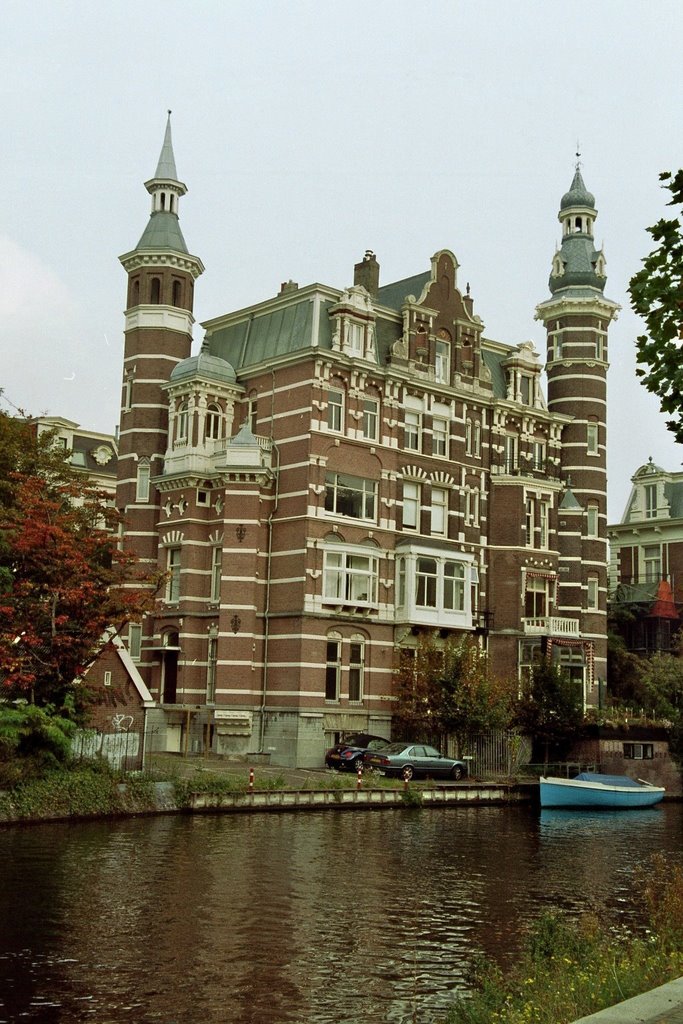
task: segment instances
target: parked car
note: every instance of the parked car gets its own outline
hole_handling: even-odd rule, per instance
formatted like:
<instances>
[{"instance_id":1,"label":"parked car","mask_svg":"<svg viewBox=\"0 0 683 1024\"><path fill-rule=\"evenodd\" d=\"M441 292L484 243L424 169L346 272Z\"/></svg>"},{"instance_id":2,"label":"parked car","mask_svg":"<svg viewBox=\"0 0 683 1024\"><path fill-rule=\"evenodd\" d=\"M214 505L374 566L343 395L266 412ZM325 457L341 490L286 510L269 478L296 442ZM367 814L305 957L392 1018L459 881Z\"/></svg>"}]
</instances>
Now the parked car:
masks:
<instances>
[{"instance_id":1,"label":"parked car","mask_svg":"<svg viewBox=\"0 0 683 1024\"><path fill-rule=\"evenodd\" d=\"M467 775L467 766L466 762L444 756L432 746L402 742L395 742L379 750L368 751L364 756L364 765L386 775L395 775L408 779L418 775L429 776L447 776L455 780L459 780Z\"/></svg>"},{"instance_id":2,"label":"parked car","mask_svg":"<svg viewBox=\"0 0 683 1024\"><path fill-rule=\"evenodd\" d=\"M358 733L347 734L344 740L338 743L327 751L325 755L326 766L344 770L350 770L357 771L359 764L363 762L363 758L365 753L385 748L390 741L370 734Z\"/></svg>"}]
</instances>

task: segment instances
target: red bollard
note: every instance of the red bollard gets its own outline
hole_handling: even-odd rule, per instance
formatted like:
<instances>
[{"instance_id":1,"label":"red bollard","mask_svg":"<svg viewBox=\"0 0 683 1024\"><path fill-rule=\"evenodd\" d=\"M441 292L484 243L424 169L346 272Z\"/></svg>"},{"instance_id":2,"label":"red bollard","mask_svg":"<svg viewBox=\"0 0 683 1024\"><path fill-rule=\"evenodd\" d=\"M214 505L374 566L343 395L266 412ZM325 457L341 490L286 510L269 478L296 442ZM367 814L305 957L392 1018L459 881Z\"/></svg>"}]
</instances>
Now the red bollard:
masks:
<instances>
[{"instance_id":1,"label":"red bollard","mask_svg":"<svg viewBox=\"0 0 683 1024\"><path fill-rule=\"evenodd\" d=\"M254 788L254 769L250 767L249 772L249 792L253 792Z\"/></svg>"},{"instance_id":2,"label":"red bollard","mask_svg":"<svg viewBox=\"0 0 683 1024\"><path fill-rule=\"evenodd\" d=\"M361 761L359 760L357 770L357 790L360 790L362 786L362 782L363 766Z\"/></svg>"}]
</instances>

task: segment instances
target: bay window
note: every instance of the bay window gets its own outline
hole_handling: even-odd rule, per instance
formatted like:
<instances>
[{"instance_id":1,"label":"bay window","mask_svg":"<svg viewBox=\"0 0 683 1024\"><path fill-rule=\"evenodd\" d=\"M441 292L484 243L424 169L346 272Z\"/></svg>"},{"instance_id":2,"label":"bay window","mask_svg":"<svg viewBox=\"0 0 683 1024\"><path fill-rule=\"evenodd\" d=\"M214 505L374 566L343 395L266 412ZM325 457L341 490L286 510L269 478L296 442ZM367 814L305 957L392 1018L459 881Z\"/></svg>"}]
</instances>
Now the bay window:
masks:
<instances>
[{"instance_id":1,"label":"bay window","mask_svg":"<svg viewBox=\"0 0 683 1024\"><path fill-rule=\"evenodd\" d=\"M373 606L377 604L378 574L378 558L373 555L341 550L325 550L324 555L323 580L323 603Z\"/></svg>"}]
</instances>

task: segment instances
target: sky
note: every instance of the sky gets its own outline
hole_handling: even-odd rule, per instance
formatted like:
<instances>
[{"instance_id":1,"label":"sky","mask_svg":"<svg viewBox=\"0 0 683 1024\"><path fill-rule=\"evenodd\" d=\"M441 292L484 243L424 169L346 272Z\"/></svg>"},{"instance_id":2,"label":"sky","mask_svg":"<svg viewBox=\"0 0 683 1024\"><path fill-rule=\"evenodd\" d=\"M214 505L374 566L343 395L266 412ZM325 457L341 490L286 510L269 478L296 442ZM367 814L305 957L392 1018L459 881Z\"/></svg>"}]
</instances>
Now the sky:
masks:
<instances>
[{"instance_id":1,"label":"sky","mask_svg":"<svg viewBox=\"0 0 683 1024\"><path fill-rule=\"evenodd\" d=\"M621 519L634 471L649 458L675 472L683 460L657 404L635 377L635 340L643 326L629 309L628 282L654 244L645 230L668 212L658 173L683 167L683 77L680 72L683 6L678 0L570 0L472 0L225 0L95 3L76 0L4 0L0 53L0 94L3 122L0 156L0 380L3 408L68 417L89 429L112 433L118 420L126 279L117 257L135 248L149 216L150 199L142 184L154 174L170 108L177 170L189 191L180 204L180 222L188 247L207 267L196 286L194 351L203 339L202 321L271 297L287 279L347 287L366 248L377 252L383 283L423 272L438 249L453 250L489 337L512 344L530 340L544 354L544 330L534 318L536 305L547 298L551 258L560 239L559 204L573 177L578 143L584 180L599 210L595 233L607 257L607 295L623 307L610 332L608 459L610 522Z\"/></svg>"}]
</instances>

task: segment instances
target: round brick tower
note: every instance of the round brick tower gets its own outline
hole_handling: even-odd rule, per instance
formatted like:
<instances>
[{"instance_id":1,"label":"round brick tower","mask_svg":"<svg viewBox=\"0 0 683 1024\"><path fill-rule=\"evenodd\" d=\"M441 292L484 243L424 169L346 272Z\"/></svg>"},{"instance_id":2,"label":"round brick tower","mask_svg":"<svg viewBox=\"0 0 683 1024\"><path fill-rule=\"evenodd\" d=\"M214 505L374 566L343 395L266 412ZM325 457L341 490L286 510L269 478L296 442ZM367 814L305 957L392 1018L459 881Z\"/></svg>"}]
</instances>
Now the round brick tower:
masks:
<instances>
[{"instance_id":1,"label":"round brick tower","mask_svg":"<svg viewBox=\"0 0 683 1024\"><path fill-rule=\"evenodd\" d=\"M594 226L597 215L594 197L586 188L578 164L569 191L562 197L558 218L562 227L562 243L554 255L549 284L552 297L538 306L536 315L547 329L547 350L548 408L554 413L569 418L562 431L561 475L567 490L558 510L559 576L558 611L579 620L580 643L557 652L559 660L583 683L584 704L595 704L598 700L598 683L606 677L607 540L606 535L607 513L606 428L608 349L608 329L620 306L603 296L606 279L604 254L594 246Z\"/></svg>"},{"instance_id":2,"label":"round brick tower","mask_svg":"<svg viewBox=\"0 0 683 1024\"><path fill-rule=\"evenodd\" d=\"M161 388L168 380L175 365L190 355L192 338L194 282L204 269L200 259L189 253L179 225L178 204L187 189L177 176L172 144L169 111L164 140L155 176L144 184L152 199L151 216L137 247L119 258L128 276L122 394L119 435L117 506L125 516L124 543L146 562L157 564L157 524L159 517L159 498L153 479L161 473L168 440L168 398Z\"/></svg>"}]
</instances>

